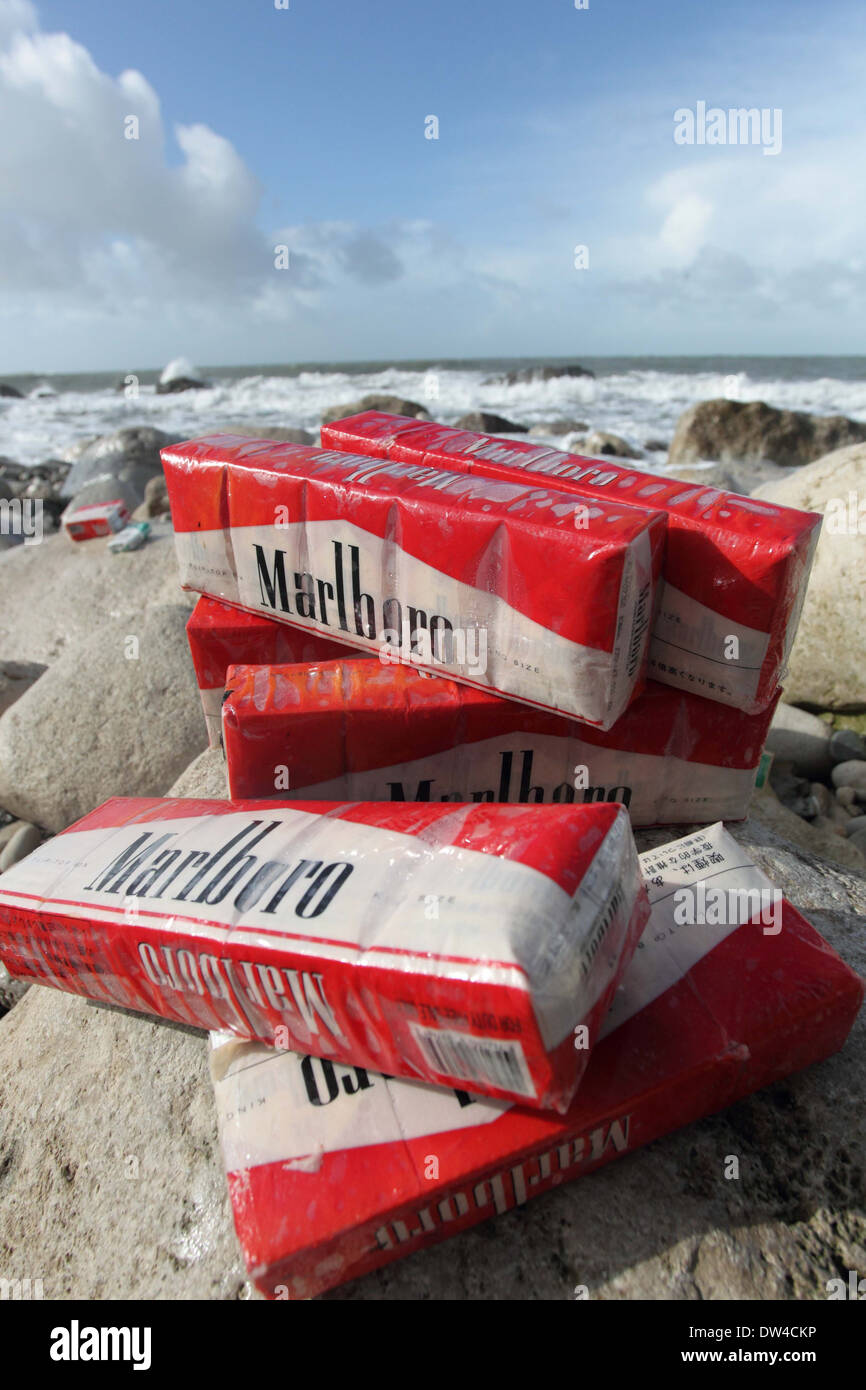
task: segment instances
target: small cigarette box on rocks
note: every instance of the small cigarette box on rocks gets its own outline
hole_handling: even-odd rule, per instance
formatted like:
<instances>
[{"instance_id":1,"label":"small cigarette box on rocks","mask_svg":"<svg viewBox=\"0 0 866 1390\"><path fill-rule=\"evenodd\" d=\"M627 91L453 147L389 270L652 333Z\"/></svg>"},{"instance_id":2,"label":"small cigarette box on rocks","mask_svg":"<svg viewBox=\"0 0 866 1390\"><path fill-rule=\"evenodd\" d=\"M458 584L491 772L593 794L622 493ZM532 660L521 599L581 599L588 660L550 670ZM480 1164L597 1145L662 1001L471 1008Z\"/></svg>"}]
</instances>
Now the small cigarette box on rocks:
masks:
<instances>
[{"instance_id":1,"label":"small cigarette box on rocks","mask_svg":"<svg viewBox=\"0 0 866 1390\"><path fill-rule=\"evenodd\" d=\"M75 541L82 541L110 535L121 531L129 520L129 513L124 501L118 499L107 502L83 506L71 511L67 509L63 514L62 521L66 533Z\"/></svg>"},{"instance_id":2,"label":"small cigarette box on rocks","mask_svg":"<svg viewBox=\"0 0 866 1390\"><path fill-rule=\"evenodd\" d=\"M745 817L775 704L757 716L745 714L652 681L611 729L604 731L404 666L368 661L340 660L311 665L238 665L229 668L222 720L231 798L353 799L374 801L553 803L622 802L634 826L689 823Z\"/></svg>"},{"instance_id":3,"label":"small cigarette box on rocks","mask_svg":"<svg viewBox=\"0 0 866 1390\"><path fill-rule=\"evenodd\" d=\"M669 521L660 598L653 625L647 674L660 681L752 713L771 703L783 678L796 632L821 521L820 515L650 473L626 465L577 456L540 445L468 432L448 426L370 411L322 427L323 446L434 468L449 468L492 479L512 480L520 478L602 499L663 509Z\"/></svg>"},{"instance_id":4,"label":"small cigarette box on rocks","mask_svg":"<svg viewBox=\"0 0 866 1390\"><path fill-rule=\"evenodd\" d=\"M664 514L606 499L589 501L526 478L508 482L229 435L218 435L164 448L161 453L171 504L183 586L377 653L405 650L427 669L607 728L619 717L643 682L656 585L666 529Z\"/></svg>"},{"instance_id":5,"label":"small cigarette box on rocks","mask_svg":"<svg viewBox=\"0 0 866 1390\"><path fill-rule=\"evenodd\" d=\"M267 664L316 663L348 655L360 658L368 654L350 650L345 644L322 637L306 629L289 626L206 597L200 597L188 621L186 631L211 747L219 747L221 734L221 707L225 691L226 673L230 666L244 663Z\"/></svg>"},{"instance_id":6,"label":"small cigarette box on rocks","mask_svg":"<svg viewBox=\"0 0 866 1390\"><path fill-rule=\"evenodd\" d=\"M845 1041L862 1000L863 984L800 914L774 888L719 824L640 856L653 910L634 960L626 972L579 1091L567 1114L559 1116L474 1098L462 1089L440 1089L318 1059L215 1036L212 1065L223 1152L237 1232L250 1273L261 1291L278 1299L311 1297L466 1229L596 1168L837 1051ZM725 901L712 915L706 909L712 892ZM678 893L694 911L678 910Z\"/></svg>"},{"instance_id":7,"label":"small cigarette box on rocks","mask_svg":"<svg viewBox=\"0 0 866 1390\"><path fill-rule=\"evenodd\" d=\"M203 1028L219 1028L346 1063L564 1110L574 1093L619 978L631 957L649 911L627 815L619 806L536 807L310 802L302 805L117 797L54 838L0 877L0 955L11 974Z\"/></svg>"}]
</instances>

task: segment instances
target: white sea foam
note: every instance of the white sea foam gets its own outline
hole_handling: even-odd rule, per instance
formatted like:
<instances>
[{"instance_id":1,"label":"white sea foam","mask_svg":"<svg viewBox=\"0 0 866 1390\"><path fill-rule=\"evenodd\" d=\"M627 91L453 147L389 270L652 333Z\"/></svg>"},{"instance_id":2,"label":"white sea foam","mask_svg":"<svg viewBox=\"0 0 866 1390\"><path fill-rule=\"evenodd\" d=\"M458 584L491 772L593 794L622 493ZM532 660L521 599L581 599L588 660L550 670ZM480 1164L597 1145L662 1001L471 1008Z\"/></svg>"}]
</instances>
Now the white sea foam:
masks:
<instances>
[{"instance_id":1,"label":"white sea foam","mask_svg":"<svg viewBox=\"0 0 866 1390\"><path fill-rule=\"evenodd\" d=\"M509 385L495 380L496 372L469 367L409 369L399 365L376 371L309 370L293 376L260 374L229 378L213 368L205 373L214 384L208 389L158 396L150 385L133 397L109 388L94 390L57 390L57 395L0 401L0 454L26 464L57 456L82 437L112 432L126 425L151 424L186 438L242 424L266 437L268 428L300 426L315 434L325 407L352 402L368 392L393 393L422 403L433 417L452 424L465 411L485 408L529 426L560 417L586 422L589 428L613 431L641 448L650 440L670 441L679 413L698 401L727 394L741 400L763 400L774 406L866 418L866 381L825 376L809 378L775 372L769 358L766 374L663 370L657 367L598 373L597 378L567 377ZM544 437L561 447L575 446L578 435ZM645 460L650 467L663 461L664 451L657 451Z\"/></svg>"}]
</instances>

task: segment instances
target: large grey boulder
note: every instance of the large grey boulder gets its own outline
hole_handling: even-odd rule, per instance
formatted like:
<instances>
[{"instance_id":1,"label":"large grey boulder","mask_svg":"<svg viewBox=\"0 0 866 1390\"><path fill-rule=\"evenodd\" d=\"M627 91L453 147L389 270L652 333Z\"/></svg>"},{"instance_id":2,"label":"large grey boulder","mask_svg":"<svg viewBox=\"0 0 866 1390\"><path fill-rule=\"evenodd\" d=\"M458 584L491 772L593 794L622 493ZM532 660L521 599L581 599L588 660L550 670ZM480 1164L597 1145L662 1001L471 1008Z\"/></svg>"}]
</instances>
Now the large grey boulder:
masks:
<instances>
[{"instance_id":1,"label":"large grey boulder","mask_svg":"<svg viewBox=\"0 0 866 1390\"><path fill-rule=\"evenodd\" d=\"M234 1235L224 1175L219 1157L205 1036L192 1030L93 1005L80 998L35 985L0 1022L0 1236L4 1279L42 1278L44 1299L234 1299L250 1295L242 1260Z\"/></svg>"},{"instance_id":2,"label":"large grey boulder","mask_svg":"<svg viewBox=\"0 0 866 1390\"><path fill-rule=\"evenodd\" d=\"M590 433L581 444L581 448L590 456L610 456L634 459L641 457L640 453L621 436L607 431L596 430Z\"/></svg>"},{"instance_id":3,"label":"large grey boulder","mask_svg":"<svg viewBox=\"0 0 866 1390\"><path fill-rule=\"evenodd\" d=\"M160 449L178 440L179 436L169 434L150 426L139 426L120 429L112 434L88 439L71 448L65 455L72 465L62 485L62 495L70 499L87 484L106 475L130 483L139 494L137 501L142 500L147 482L154 475L162 472Z\"/></svg>"},{"instance_id":4,"label":"large grey boulder","mask_svg":"<svg viewBox=\"0 0 866 1390\"><path fill-rule=\"evenodd\" d=\"M797 636L784 683L786 700L827 709L851 710L866 709L866 443L831 453L777 483L761 485L753 495L779 504L824 513L824 518Z\"/></svg>"},{"instance_id":5,"label":"large grey boulder","mask_svg":"<svg viewBox=\"0 0 866 1390\"><path fill-rule=\"evenodd\" d=\"M143 492L139 487L128 481L112 475L105 475L94 479L82 487L68 502L65 509L71 512L81 508L113 501L122 501L130 513L137 509L142 501ZM86 542L71 542L75 544L86 544Z\"/></svg>"},{"instance_id":6,"label":"large grey boulder","mask_svg":"<svg viewBox=\"0 0 866 1390\"><path fill-rule=\"evenodd\" d=\"M162 795L208 741L184 630L189 610L179 604L146 608L136 619L110 620L65 652L50 668L0 719L0 807L56 833L113 795Z\"/></svg>"},{"instance_id":7,"label":"large grey boulder","mask_svg":"<svg viewBox=\"0 0 866 1390\"><path fill-rule=\"evenodd\" d=\"M167 519L155 518L147 544L137 551L118 555L108 552L106 540L73 543L64 533L45 536L39 545L22 545L0 557L0 658L48 664L67 648L74 648L104 623L140 621L142 611L147 602L192 605L195 597L180 591L173 532Z\"/></svg>"},{"instance_id":8,"label":"large grey boulder","mask_svg":"<svg viewBox=\"0 0 866 1390\"><path fill-rule=\"evenodd\" d=\"M724 399L714 399L691 406L679 418L668 456L668 466L673 472L680 465L706 460L725 462L772 462L782 466L808 464L832 450L866 440L866 424L841 416L819 416L801 412L777 409L762 402L746 403Z\"/></svg>"},{"instance_id":9,"label":"large grey boulder","mask_svg":"<svg viewBox=\"0 0 866 1390\"><path fill-rule=\"evenodd\" d=\"M518 384L528 384L547 381L565 377L594 379L595 373L577 364L556 364L516 369L508 371L500 377L491 380L509 385Z\"/></svg>"},{"instance_id":10,"label":"large grey boulder","mask_svg":"<svg viewBox=\"0 0 866 1390\"><path fill-rule=\"evenodd\" d=\"M413 417L419 419L430 419L429 414L425 407L416 402L390 394L370 393L357 400L326 408L321 415L321 423L325 424L360 413L371 410L379 411L390 414Z\"/></svg>"},{"instance_id":11,"label":"large grey boulder","mask_svg":"<svg viewBox=\"0 0 866 1390\"><path fill-rule=\"evenodd\" d=\"M525 433L529 431L527 426L511 421L493 412L477 410L462 415L455 423L455 428L469 431L492 434L499 433Z\"/></svg>"}]
</instances>

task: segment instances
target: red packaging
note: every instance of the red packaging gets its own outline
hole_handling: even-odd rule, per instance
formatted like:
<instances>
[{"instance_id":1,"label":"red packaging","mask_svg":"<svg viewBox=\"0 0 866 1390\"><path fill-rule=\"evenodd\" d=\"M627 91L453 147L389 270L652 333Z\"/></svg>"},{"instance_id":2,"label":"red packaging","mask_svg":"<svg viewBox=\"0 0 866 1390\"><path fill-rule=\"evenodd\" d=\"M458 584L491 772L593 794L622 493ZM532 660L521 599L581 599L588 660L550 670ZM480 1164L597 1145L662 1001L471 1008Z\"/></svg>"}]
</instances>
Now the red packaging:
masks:
<instances>
[{"instance_id":1,"label":"red packaging","mask_svg":"<svg viewBox=\"0 0 866 1390\"><path fill-rule=\"evenodd\" d=\"M580 1089L564 1117L469 1097L467 1093L407 1082L225 1038L214 1038L212 1065L222 1145L237 1232L249 1271L262 1292L279 1299L313 1296L458 1232L587 1172L831 1054L843 1045L862 1000L863 984L800 914L780 896L720 825L640 856L653 908L638 950L624 978ZM725 925L676 925L672 903L691 880L694 900L714 883L743 906ZM753 912L746 901L775 903L771 913Z\"/></svg>"},{"instance_id":2,"label":"red packaging","mask_svg":"<svg viewBox=\"0 0 866 1390\"><path fill-rule=\"evenodd\" d=\"M103 503L86 505L71 511L67 508L62 518L64 528L73 541L82 541L104 536L120 531L129 520L130 513L122 500L116 499Z\"/></svg>"},{"instance_id":3,"label":"red packaging","mask_svg":"<svg viewBox=\"0 0 866 1390\"><path fill-rule=\"evenodd\" d=\"M694 823L714 819L741 819L746 815L760 757L776 702L760 715L747 715L652 681L611 729L603 731L403 666L348 660L312 665L240 665L229 668L222 718L230 797L238 799L279 795L297 800L338 798L380 801L554 803L622 802L635 826Z\"/></svg>"},{"instance_id":4,"label":"red packaging","mask_svg":"<svg viewBox=\"0 0 866 1390\"><path fill-rule=\"evenodd\" d=\"M642 683L655 586L665 531L663 515L536 487L399 464L378 463L300 446L217 435L162 450L183 586L377 653L404 652L418 663L474 685L609 728Z\"/></svg>"},{"instance_id":5,"label":"red packaging","mask_svg":"<svg viewBox=\"0 0 866 1390\"><path fill-rule=\"evenodd\" d=\"M766 708L782 681L799 619L821 520L819 515L668 478L604 460L594 460L521 441L503 439L371 411L322 427L322 443L325 447L507 480L530 475L568 492L574 489L595 498L664 509L669 521L660 598L652 630L648 674L662 682L750 712Z\"/></svg>"},{"instance_id":6,"label":"red packaging","mask_svg":"<svg viewBox=\"0 0 866 1390\"><path fill-rule=\"evenodd\" d=\"M626 812L618 806L540 807L244 802L117 797L45 844L0 877L0 956L11 974L204 1028L217 1028L389 1073L442 1081L551 1108L565 1108L585 1068L589 1049L649 913Z\"/></svg>"},{"instance_id":7,"label":"red packaging","mask_svg":"<svg viewBox=\"0 0 866 1390\"><path fill-rule=\"evenodd\" d=\"M230 665L247 663L280 664L323 662L346 655L345 644L323 638L314 633L247 612L206 597L200 597L187 623L186 631L206 721L210 747L219 746L221 734L221 707L225 689L226 672Z\"/></svg>"}]
</instances>

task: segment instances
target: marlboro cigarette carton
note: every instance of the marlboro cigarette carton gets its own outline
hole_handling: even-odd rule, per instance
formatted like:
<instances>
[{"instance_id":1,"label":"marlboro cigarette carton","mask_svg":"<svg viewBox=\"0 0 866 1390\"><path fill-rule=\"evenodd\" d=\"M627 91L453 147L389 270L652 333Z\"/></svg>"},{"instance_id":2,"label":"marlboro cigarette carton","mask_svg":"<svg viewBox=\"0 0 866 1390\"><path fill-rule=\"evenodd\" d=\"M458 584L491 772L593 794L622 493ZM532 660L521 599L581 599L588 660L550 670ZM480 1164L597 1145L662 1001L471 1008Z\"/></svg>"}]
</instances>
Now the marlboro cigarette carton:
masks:
<instances>
[{"instance_id":1,"label":"marlboro cigarette carton","mask_svg":"<svg viewBox=\"0 0 866 1390\"><path fill-rule=\"evenodd\" d=\"M563 1109L578 1083L616 985L649 913L627 816L621 807L406 806L312 802L301 805L122 798L111 800L6 872L0 880L0 956L12 974L201 1027L223 1028L339 1061Z\"/></svg>"},{"instance_id":2,"label":"marlboro cigarette carton","mask_svg":"<svg viewBox=\"0 0 866 1390\"><path fill-rule=\"evenodd\" d=\"M348 660L309 666L236 666L229 669L222 716L230 795L239 798L291 795L294 800L343 798L360 800L558 803L622 802L635 827L744 818L776 701L761 714L748 715L651 681L616 724L606 732L403 666Z\"/></svg>"},{"instance_id":3,"label":"marlboro cigarette carton","mask_svg":"<svg viewBox=\"0 0 866 1390\"><path fill-rule=\"evenodd\" d=\"M75 541L81 541L109 535L120 531L129 520L129 513L126 506L122 500L117 499L105 503L88 505L64 512L62 520L65 531Z\"/></svg>"},{"instance_id":4,"label":"marlboro cigarette carton","mask_svg":"<svg viewBox=\"0 0 866 1390\"><path fill-rule=\"evenodd\" d=\"M237 1232L250 1271L261 1291L276 1298L309 1297L445 1238L611 1161L792 1072L826 1057L842 1046L862 1000L862 983L793 907L787 903L720 825L641 856L653 911L576 1098L564 1117L473 1098L464 1090L439 1089L309 1057L215 1037L212 1064L221 1138Z\"/></svg>"},{"instance_id":5,"label":"marlboro cigarette carton","mask_svg":"<svg viewBox=\"0 0 866 1390\"><path fill-rule=\"evenodd\" d=\"M783 678L798 622L821 520L821 516L647 473L624 465L577 456L527 442L502 439L373 411L322 427L322 444L328 447L416 464L454 469L507 481L528 476L566 491L575 488L587 495L660 508L668 515L668 534L660 599L652 630L648 674L660 681L752 713L767 707Z\"/></svg>"},{"instance_id":6,"label":"marlboro cigarette carton","mask_svg":"<svg viewBox=\"0 0 866 1390\"><path fill-rule=\"evenodd\" d=\"M609 728L642 684L654 592L665 531L663 514L580 498L549 487L492 480L285 444L220 435L166 448L161 455L170 494L182 582L186 587L374 652L406 650L424 666L473 685Z\"/></svg>"},{"instance_id":7,"label":"marlboro cigarette carton","mask_svg":"<svg viewBox=\"0 0 866 1390\"><path fill-rule=\"evenodd\" d=\"M224 695L227 669L232 665L250 663L275 664L312 663L326 661L347 655L345 644L327 639L307 630L276 622L202 596L198 601L186 627L188 641L200 694L211 747L219 746L221 734L221 707ZM368 655L358 652L358 658Z\"/></svg>"}]
</instances>

